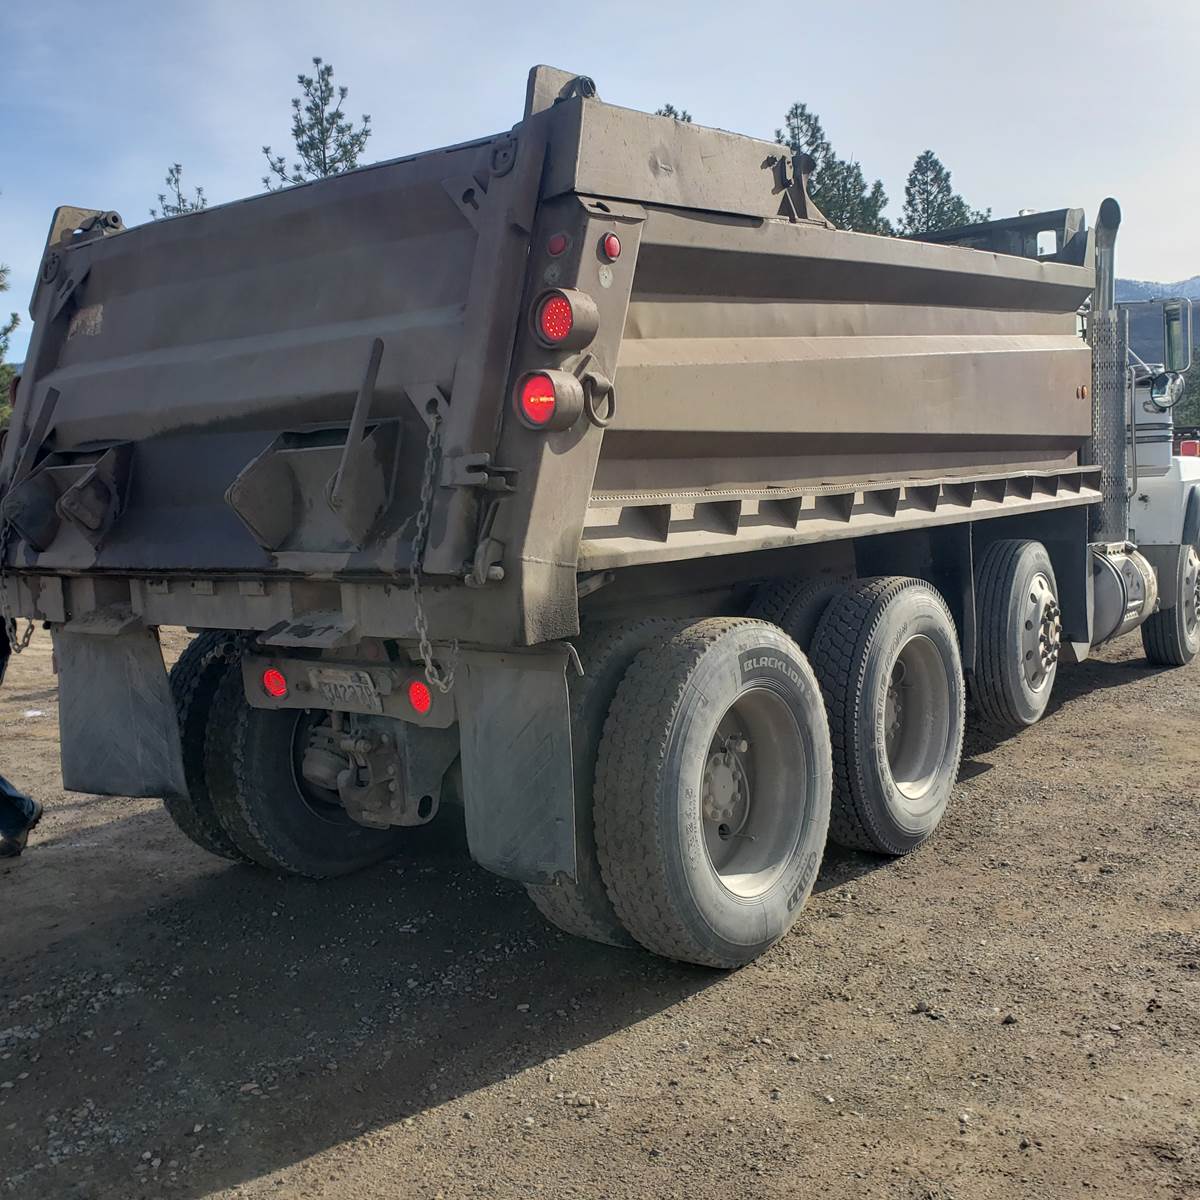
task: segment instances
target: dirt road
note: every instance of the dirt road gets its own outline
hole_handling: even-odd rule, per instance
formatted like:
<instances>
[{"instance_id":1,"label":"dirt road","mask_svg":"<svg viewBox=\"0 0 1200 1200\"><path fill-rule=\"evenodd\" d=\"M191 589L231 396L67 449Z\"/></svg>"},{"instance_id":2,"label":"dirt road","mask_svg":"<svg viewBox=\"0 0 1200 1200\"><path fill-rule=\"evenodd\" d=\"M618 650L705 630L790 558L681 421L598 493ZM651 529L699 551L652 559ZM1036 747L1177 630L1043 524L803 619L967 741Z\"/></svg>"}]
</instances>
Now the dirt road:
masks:
<instances>
[{"instance_id":1,"label":"dirt road","mask_svg":"<svg viewBox=\"0 0 1200 1200\"><path fill-rule=\"evenodd\" d=\"M1061 675L1052 712L1038 727L1000 745L973 735L952 809L933 843L902 862L830 850L814 900L790 936L758 964L728 977L567 939L544 928L520 890L473 867L455 831L419 830L406 856L355 879L322 884L280 879L209 858L178 835L157 802L90 798L62 792L57 765L55 689L47 638L40 634L0 692L0 769L44 797L48 813L23 859L0 869L0 1197L611 1197L894 1197L917 1200L1017 1197L1195 1197L1200 1195L1200 667L1172 673L1147 670L1136 637Z\"/></svg>"}]
</instances>

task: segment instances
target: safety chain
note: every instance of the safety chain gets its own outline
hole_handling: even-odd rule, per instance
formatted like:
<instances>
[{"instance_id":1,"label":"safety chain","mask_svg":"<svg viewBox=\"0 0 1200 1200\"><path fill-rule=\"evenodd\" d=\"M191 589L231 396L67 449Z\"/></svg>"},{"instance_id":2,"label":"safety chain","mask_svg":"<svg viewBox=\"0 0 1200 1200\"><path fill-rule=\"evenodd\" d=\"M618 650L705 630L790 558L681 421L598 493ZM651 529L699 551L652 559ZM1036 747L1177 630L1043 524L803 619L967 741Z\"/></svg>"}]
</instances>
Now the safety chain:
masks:
<instances>
[{"instance_id":1,"label":"safety chain","mask_svg":"<svg viewBox=\"0 0 1200 1200\"><path fill-rule=\"evenodd\" d=\"M457 638L451 645L448 664L443 668L435 662L428 631L428 620L423 601L420 576L435 491L436 474L441 458L441 414L435 411L432 415L427 440L425 462L420 494L420 504L416 516L416 530L412 545L410 575L414 601L414 621L418 634L420 655L423 661L426 681L443 694L449 693L453 685L459 650Z\"/></svg>"},{"instance_id":2,"label":"safety chain","mask_svg":"<svg viewBox=\"0 0 1200 1200\"><path fill-rule=\"evenodd\" d=\"M5 565L12 528L10 521L0 516L0 621L12 652L18 654L28 647L34 633L34 622L29 620L23 635L18 638L17 631L17 621L11 607L8 595Z\"/></svg>"}]
</instances>

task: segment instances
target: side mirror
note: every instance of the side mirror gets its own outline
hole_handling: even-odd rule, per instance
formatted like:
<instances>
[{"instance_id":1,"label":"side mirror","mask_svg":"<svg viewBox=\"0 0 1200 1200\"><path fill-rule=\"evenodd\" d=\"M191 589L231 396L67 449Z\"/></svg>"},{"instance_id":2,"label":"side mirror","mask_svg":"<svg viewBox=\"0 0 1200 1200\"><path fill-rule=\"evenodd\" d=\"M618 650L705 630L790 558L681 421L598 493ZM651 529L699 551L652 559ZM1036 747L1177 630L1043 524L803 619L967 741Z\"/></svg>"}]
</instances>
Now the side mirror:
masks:
<instances>
[{"instance_id":1,"label":"side mirror","mask_svg":"<svg viewBox=\"0 0 1200 1200\"><path fill-rule=\"evenodd\" d=\"M1191 301L1176 300L1167 302L1163 306L1164 338L1164 365L1167 371L1179 373L1187 370L1191 364L1192 341L1191 332Z\"/></svg>"},{"instance_id":2,"label":"side mirror","mask_svg":"<svg viewBox=\"0 0 1200 1200\"><path fill-rule=\"evenodd\" d=\"M1155 409L1165 412L1175 407L1183 397L1185 386L1181 375L1174 373L1163 373L1154 376L1150 382L1150 401Z\"/></svg>"}]
</instances>

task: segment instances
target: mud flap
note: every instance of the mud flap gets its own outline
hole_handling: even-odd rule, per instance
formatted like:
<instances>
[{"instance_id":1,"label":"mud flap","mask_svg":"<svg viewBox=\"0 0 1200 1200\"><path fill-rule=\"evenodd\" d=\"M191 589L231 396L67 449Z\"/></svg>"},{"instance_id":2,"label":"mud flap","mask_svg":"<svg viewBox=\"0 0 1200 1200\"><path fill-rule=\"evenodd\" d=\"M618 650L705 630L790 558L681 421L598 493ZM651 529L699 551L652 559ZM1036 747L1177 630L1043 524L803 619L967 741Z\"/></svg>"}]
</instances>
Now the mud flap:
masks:
<instances>
[{"instance_id":1,"label":"mud flap","mask_svg":"<svg viewBox=\"0 0 1200 1200\"><path fill-rule=\"evenodd\" d=\"M457 685L466 827L470 852L476 862L499 875L526 883L551 883L560 873L574 879L576 868L571 732L566 676L568 656L565 646L533 654L475 654L462 664Z\"/></svg>"},{"instance_id":2,"label":"mud flap","mask_svg":"<svg viewBox=\"0 0 1200 1200\"><path fill-rule=\"evenodd\" d=\"M58 668L61 759L64 788L74 791L132 797L160 797L186 794L179 731L166 671L156 634L138 624L96 614L54 630L53 639Z\"/></svg>"}]
</instances>

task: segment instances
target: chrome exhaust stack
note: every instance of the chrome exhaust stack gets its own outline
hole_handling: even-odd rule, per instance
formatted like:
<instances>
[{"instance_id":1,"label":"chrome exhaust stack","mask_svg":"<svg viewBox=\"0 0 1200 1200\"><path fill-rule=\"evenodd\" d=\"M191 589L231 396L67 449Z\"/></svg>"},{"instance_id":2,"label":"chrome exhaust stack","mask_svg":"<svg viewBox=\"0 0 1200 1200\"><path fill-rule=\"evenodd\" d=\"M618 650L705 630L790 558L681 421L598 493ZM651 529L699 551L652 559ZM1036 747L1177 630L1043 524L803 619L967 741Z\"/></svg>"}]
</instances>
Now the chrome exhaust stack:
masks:
<instances>
[{"instance_id":1,"label":"chrome exhaust stack","mask_svg":"<svg viewBox=\"0 0 1200 1200\"><path fill-rule=\"evenodd\" d=\"M1104 501L1092 509L1091 539L1096 542L1123 543L1128 539L1129 496L1126 448L1126 349L1124 329L1115 306L1115 242L1121 219L1120 207L1114 199L1108 198L1101 203L1095 231L1095 258L1096 282L1088 324L1088 334L1093 356L1091 461L1102 467L1101 488Z\"/></svg>"}]
</instances>

